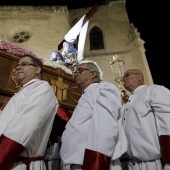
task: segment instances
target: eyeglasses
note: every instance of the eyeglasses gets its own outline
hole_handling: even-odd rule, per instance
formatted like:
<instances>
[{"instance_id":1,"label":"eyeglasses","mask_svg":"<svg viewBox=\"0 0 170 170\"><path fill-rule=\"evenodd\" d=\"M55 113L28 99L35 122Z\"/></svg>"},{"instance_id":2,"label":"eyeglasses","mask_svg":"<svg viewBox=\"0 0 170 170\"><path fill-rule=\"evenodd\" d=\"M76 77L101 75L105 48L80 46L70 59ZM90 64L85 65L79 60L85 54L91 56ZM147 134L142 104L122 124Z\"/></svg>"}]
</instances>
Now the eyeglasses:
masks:
<instances>
[{"instance_id":1,"label":"eyeglasses","mask_svg":"<svg viewBox=\"0 0 170 170\"><path fill-rule=\"evenodd\" d=\"M123 79L126 78L131 75L134 74L138 75L138 73L128 73L124 74L123 78L122 76Z\"/></svg>"},{"instance_id":2,"label":"eyeglasses","mask_svg":"<svg viewBox=\"0 0 170 170\"><path fill-rule=\"evenodd\" d=\"M33 65L31 66L37 67L38 67L38 66L32 63L27 62L23 62L19 64L17 64L16 68L20 66L23 67Z\"/></svg>"},{"instance_id":3,"label":"eyeglasses","mask_svg":"<svg viewBox=\"0 0 170 170\"><path fill-rule=\"evenodd\" d=\"M83 71L87 70L91 70L90 69L84 68L78 68L77 70L72 73L75 75L80 75Z\"/></svg>"}]
</instances>

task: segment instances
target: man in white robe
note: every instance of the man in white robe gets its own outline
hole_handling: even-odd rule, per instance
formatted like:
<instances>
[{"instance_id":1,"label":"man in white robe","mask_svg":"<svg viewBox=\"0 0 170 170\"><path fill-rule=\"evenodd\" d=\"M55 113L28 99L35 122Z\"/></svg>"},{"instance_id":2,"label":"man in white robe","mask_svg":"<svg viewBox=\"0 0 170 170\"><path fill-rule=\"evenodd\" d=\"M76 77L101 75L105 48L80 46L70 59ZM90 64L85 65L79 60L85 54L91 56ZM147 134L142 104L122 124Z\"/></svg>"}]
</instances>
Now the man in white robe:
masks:
<instances>
[{"instance_id":1,"label":"man in white robe","mask_svg":"<svg viewBox=\"0 0 170 170\"><path fill-rule=\"evenodd\" d=\"M28 55L24 55L20 60L16 68L16 81L22 86L20 90L1 108L0 113L0 170L10 170L8 169L17 170L45 170L44 155L47 144L52 127L54 117L57 111L58 106L58 102L52 88L48 82L41 80L42 75L43 71L43 66L40 60L32 56Z\"/></svg>"},{"instance_id":2,"label":"man in white robe","mask_svg":"<svg viewBox=\"0 0 170 170\"><path fill-rule=\"evenodd\" d=\"M129 157L129 170L170 170L170 91L163 86L157 85L144 85L144 79L143 74L140 70L136 69L129 69L125 71L123 79L124 87L133 94L130 97L128 102L122 106L121 111L123 118L123 124L125 132L128 142L128 148L127 153Z\"/></svg>"},{"instance_id":3,"label":"man in white robe","mask_svg":"<svg viewBox=\"0 0 170 170\"><path fill-rule=\"evenodd\" d=\"M72 116L68 122L65 130L62 136L62 143L60 152L63 165L63 170L82 170L121 170L121 166L119 161L119 157L126 151L126 140L121 123L120 115L118 115L118 110L121 105L121 95L118 89L113 84L106 82L101 82L101 73L99 68L95 62L89 61L83 61L78 65L78 69L74 72L74 76L77 84L82 90L82 95L78 102L78 104L75 109Z\"/></svg>"}]
</instances>

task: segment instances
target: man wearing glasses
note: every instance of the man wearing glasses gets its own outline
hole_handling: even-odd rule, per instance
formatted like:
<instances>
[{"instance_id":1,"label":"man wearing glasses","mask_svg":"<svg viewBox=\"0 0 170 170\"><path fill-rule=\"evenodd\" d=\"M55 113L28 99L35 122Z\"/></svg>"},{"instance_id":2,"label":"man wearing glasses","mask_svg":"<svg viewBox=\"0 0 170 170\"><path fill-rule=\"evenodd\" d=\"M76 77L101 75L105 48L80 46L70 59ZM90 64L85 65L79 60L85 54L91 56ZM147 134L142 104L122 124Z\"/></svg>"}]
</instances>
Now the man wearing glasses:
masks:
<instances>
[{"instance_id":1,"label":"man wearing glasses","mask_svg":"<svg viewBox=\"0 0 170 170\"><path fill-rule=\"evenodd\" d=\"M97 64L91 61L86 60L82 62L78 65L78 69L74 73L74 77L76 81L77 86L81 87L82 93L81 99L80 98L71 118L67 124L64 132L62 136L62 143L60 152L63 165L63 170L110 170L121 170L121 166L119 161L119 157L126 151L126 141L125 136L121 127L120 117L118 114L118 110L121 105L121 95L119 91L113 84L106 82L101 82L102 78L102 74Z\"/></svg>"},{"instance_id":2,"label":"man wearing glasses","mask_svg":"<svg viewBox=\"0 0 170 170\"><path fill-rule=\"evenodd\" d=\"M123 118L123 124L125 132L128 142L128 147L127 152L129 159L128 165L130 170L170 170L170 91L163 86L157 85L144 85L144 78L143 74L140 70L136 69L129 69L124 73L123 80L125 89L132 93L128 102L122 106L121 111Z\"/></svg>"},{"instance_id":3,"label":"man wearing glasses","mask_svg":"<svg viewBox=\"0 0 170 170\"><path fill-rule=\"evenodd\" d=\"M38 59L30 55L24 55L22 57L17 65L16 70L15 79L21 87L21 89L1 108L0 113L0 169L3 170L15 169L16 170L27 170L31 169L34 170L45 170L44 154L47 144L51 130L55 114L56 114L58 106L58 102L52 88L48 82L41 80L43 72L43 66L42 62Z\"/></svg>"}]
</instances>

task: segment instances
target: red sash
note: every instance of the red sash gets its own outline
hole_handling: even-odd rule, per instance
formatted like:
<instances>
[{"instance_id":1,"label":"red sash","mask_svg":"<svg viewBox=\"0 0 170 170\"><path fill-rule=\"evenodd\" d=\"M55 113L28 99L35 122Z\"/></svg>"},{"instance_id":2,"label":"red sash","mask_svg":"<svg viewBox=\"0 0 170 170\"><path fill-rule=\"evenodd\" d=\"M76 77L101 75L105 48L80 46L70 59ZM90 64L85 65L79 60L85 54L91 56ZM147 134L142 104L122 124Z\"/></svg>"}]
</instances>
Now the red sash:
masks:
<instances>
[{"instance_id":1,"label":"red sash","mask_svg":"<svg viewBox=\"0 0 170 170\"><path fill-rule=\"evenodd\" d=\"M109 170L111 159L111 158L107 156L102 153L95 151L87 149L85 149L84 161L83 162L82 170Z\"/></svg>"}]
</instances>

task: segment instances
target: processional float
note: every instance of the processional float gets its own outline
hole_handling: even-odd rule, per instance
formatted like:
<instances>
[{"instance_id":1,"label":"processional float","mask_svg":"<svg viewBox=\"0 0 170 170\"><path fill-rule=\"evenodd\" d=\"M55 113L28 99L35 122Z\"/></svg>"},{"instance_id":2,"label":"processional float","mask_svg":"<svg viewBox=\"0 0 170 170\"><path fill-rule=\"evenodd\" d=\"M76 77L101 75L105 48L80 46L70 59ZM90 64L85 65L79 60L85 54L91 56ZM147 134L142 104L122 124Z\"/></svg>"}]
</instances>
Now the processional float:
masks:
<instances>
[{"instance_id":1,"label":"processional float","mask_svg":"<svg viewBox=\"0 0 170 170\"><path fill-rule=\"evenodd\" d=\"M73 70L74 72L77 68L78 63L83 59L84 48L85 44L86 37L89 21L89 20L95 13L99 8L99 4L95 4L76 24L70 29L64 37L63 41L60 42L58 46L58 50L60 51L63 47L63 49L62 53L55 51L52 53L50 57L51 61L54 61L67 66L68 65L72 65Z\"/></svg>"}]
</instances>

